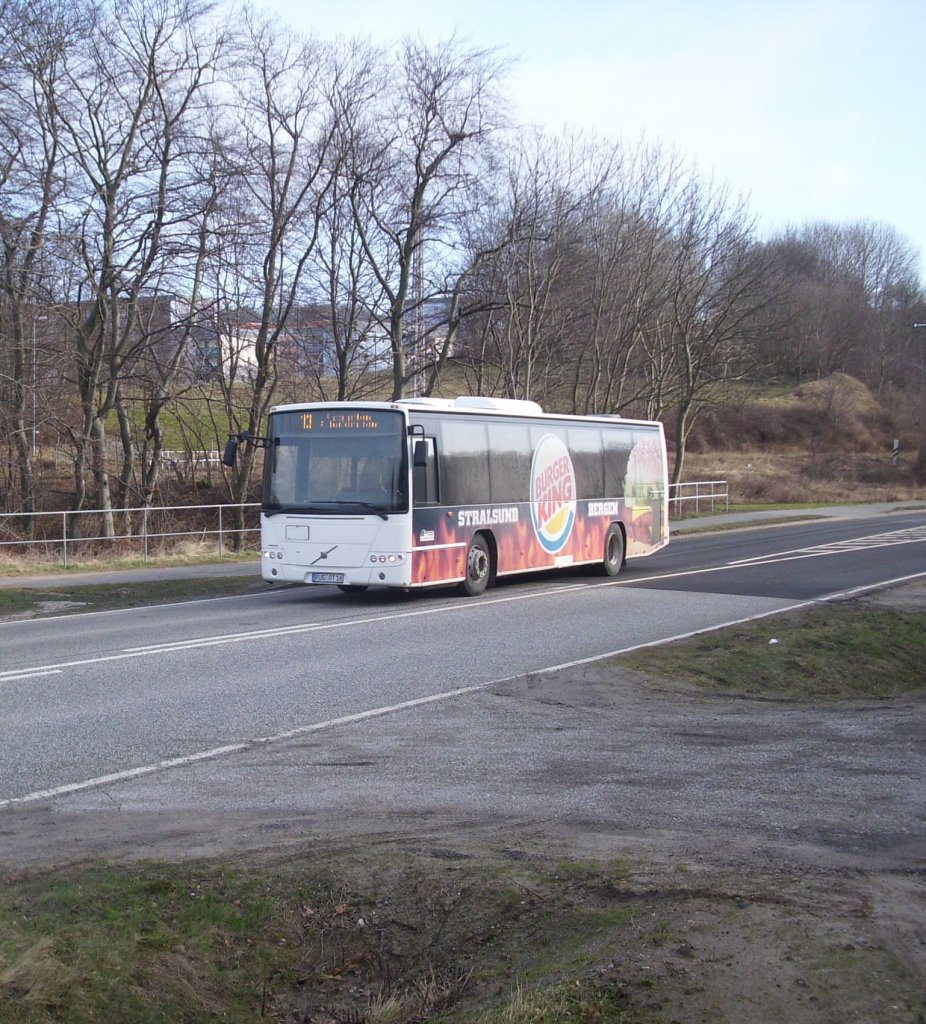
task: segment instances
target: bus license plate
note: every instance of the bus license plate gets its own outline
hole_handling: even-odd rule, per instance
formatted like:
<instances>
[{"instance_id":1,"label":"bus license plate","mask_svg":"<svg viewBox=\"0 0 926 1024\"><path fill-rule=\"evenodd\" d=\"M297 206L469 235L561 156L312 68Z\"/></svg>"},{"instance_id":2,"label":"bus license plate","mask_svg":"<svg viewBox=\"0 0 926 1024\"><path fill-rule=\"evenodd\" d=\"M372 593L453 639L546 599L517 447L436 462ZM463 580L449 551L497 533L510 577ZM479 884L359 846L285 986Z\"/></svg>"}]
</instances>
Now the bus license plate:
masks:
<instances>
[{"instance_id":1,"label":"bus license plate","mask_svg":"<svg viewBox=\"0 0 926 1024\"><path fill-rule=\"evenodd\" d=\"M337 584L342 584L344 581L344 573L322 572L313 572L311 577L312 583Z\"/></svg>"}]
</instances>

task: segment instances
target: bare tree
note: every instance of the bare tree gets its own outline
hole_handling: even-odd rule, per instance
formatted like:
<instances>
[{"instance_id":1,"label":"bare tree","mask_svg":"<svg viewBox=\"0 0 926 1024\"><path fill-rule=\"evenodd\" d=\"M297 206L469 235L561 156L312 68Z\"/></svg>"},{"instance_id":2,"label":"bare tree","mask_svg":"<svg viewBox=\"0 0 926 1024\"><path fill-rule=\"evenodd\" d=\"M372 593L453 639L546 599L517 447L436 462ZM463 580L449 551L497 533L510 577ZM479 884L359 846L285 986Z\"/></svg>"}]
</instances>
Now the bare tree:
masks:
<instances>
[{"instance_id":1,"label":"bare tree","mask_svg":"<svg viewBox=\"0 0 926 1024\"><path fill-rule=\"evenodd\" d=\"M389 352L375 312L384 309L384 291L374 268L367 260L360 231L354 215L352 193L356 185L356 142L362 132L361 124L378 102L382 87L382 53L368 45L356 40L338 45L334 58L338 71L326 93L335 137L329 151L330 197L321 214L319 239L307 276L304 302L316 312L317 325L313 348L300 360L302 371L312 374L319 396L328 394L327 383L333 373L336 399L348 399L376 392L378 376L388 363Z\"/></svg>"},{"instance_id":2,"label":"bare tree","mask_svg":"<svg viewBox=\"0 0 926 1024\"><path fill-rule=\"evenodd\" d=\"M80 19L56 1L30 5L8 0L2 4L4 30L0 54L0 275L0 289L6 301L9 354L9 424L15 448L22 510L32 513L36 507L33 459L39 430L37 393L41 364L36 344L44 335L48 281L44 279L43 249L63 184L62 155L55 127L55 112L60 85L63 53L80 28Z\"/></svg>"},{"instance_id":3,"label":"bare tree","mask_svg":"<svg viewBox=\"0 0 926 1024\"><path fill-rule=\"evenodd\" d=\"M662 340L670 394L674 410L675 457L672 475L673 483L681 480L688 435L699 408L717 398L725 384L749 371L752 334L758 326L758 314L770 300L764 288L768 266L766 251L755 243L753 223L743 200L731 197L728 191L692 177L679 194L674 232L674 250L667 277L667 302L659 329Z\"/></svg>"},{"instance_id":4,"label":"bare tree","mask_svg":"<svg viewBox=\"0 0 926 1024\"><path fill-rule=\"evenodd\" d=\"M208 7L194 0L129 0L115 8L92 8L92 22L81 46L68 53L66 64L67 92L58 107L59 139L73 170L68 214L70 235L74 242L74 289L67 297L72 317L77 386L84 418L77 436L75 509L81 507L86 497L86 455L89 449L97 506L103 510L103 535L113 535L112 494L107 463L106 416L121 408L124 386L149 342L140 310L147 290L162 283L184 257L189 226L184 215L190 183L187 127L193 106L215 71L222 44L220 33L205 24ZM124 417L120 421L123 448L122 493L126 494L135 455Z\"/></svg>"},{"instance_id":5,"label":"bare tree","mask_svg":"<svg viewBox=\"0 0 926 1024\"><path fill-rule=\"evenodd\" d=\"M783 312L793 325L781 346L778 363L795 377L811 375L821 377L839 371L856 375L877 390L905 387L908 375L907 349L909 342L907 326L923 292L916 271L916 252L910 244L890 226L865 221L842 225L816 221L784 232L769 243L777 272L789 286L782 300Z\"/></svg>"},{"instance_id":6,"label":"bare tree","mask_svg":"<svg viewBox=\"0 0 926 1024\"><path fill-rule=\"evenodd\" d=\"M890 226L869 221L860 221L843 226L834 233L834 262L857 295L866 315L862 319L863 336L860 340L857 372L874 388L880 391L890 382L903 387L909 370L904 359L896 357L904 350L913 310L922 294L916 274L917 254L911 244Z\"/></svg>"},{"instance_id":7,"label":"bare tree","mask_svg":"<svg viewBox=\"0 0 926 1024\"><path fill-rule=\"evenodd\" d=\"M463 256L459 246L459 224L468 213L478 177L477 156L501 122L496 92L502 69L500 63L486 51L463 49L454 39L431 48L408 39L401 47L397 77L390 68L381 81L381 102L372 105L351 128L350 194L354 221L363 252L384 297L383 306L369 311L382 322L391 347L393 379L392 398L400 398L418 367L409 366L409 336L420 332L422 310L432 299L448 297L447 265Z\"/></svg>"},{"instance_id":8,"label":"bare tree","mask_svg":"<svg viewBox=\"0 0 926 1024\"><path fill-rule=\"evenodd\" d=\"M331 48L316 41L302 39L272 21L249 12L243 28L242 55L235 84L236 122L233 127L238 155L238 173L231 184L232 200L224 206L227 232L238 236L234 245L239 260L233 267L223 263L222 275L230 278L236 297L234 304L218 293L214 297L227 320L238 321L240 333L242 309L252 311L251 326L245 329L248 353L245 401L238 402L234 374L223 374L230 430L256 435L272 401L277 380L276 356L319 239L321 220L328 206L332 175L329 158L335 131L328 95L341 74ZM255 448L245 445L231 478L232 497L239 503L246 498L254 466Z\"/></svg>"},{"instance_id":9,"label":"bare tree","mask_svg":"<svg viewBox=\"0 0 926 1024\"><path fill-rule=\"evenodd\" d=\"M478 391L528 397L575 412L641 412L671 421L679 479L689 431L699 409L757 364L795 375L854 372L887 395L907 396L921 380L910 324L924 302L910 243L884 224L807 225L757 246L746 205L655 147L626 148L580 137L505 133L500 92L504 66L495 55L450 41L432 47L409 39L390 51L356 41L329 47L245 9L233 34L220 25L207 0L0 0L5 32L0 42L0 419L10 460L1 487L28 512L36 510L35 441L55 429L68 432L75 454L75 510L92 498L105 512L103 533L114 533L114 505L153 500L164 440L161 419L193 382L195 353L215 348L202 363L216 432L256 433L278 395L345 398L437 390L458 348ZM247 445L225 485L234 501L247 498L259 454ZM40 400L56 386L55 403Z\"/></svg>"},{"instance_id":10,"label":"bare tree","mask_svg":"<svg viewBox=\"0 0 926 1024\"><path fill-rule=\"evenodd\" d=\"M568 354L572 379L572 409L576 412L618 412L645 403L652 409L660 407L653 388L658 379L659 347L651 343L658 334L659 314L667 298L663 269L670 232L666 230L679 175L678 159L657 147L641 145L634 150L615 149L610 152L607 179L592 195L569 291L578 308L575 333Z\"/></svg>"},{"instance_id":11,"label":"bare tree","mask_svg":"<svg viewBox=\"0 0 926 1024\"><path fill-rule=\"evenodd\" d=\"M492 213L496 224L485 227L484 236L494 241L494 247L483 243L480 259L485 266L474 278L485 291L477 333L469 331L469 346L484 369L486 363L496 368L498 385L508 397L546 401L561 385L564 356L574 332L575 306L565 301L591 196L601 184L602 169L589 160L589 152L575 138L551 139L535 133L521 137L511 151L499 201Z\"/></svg>"}]
</instances>

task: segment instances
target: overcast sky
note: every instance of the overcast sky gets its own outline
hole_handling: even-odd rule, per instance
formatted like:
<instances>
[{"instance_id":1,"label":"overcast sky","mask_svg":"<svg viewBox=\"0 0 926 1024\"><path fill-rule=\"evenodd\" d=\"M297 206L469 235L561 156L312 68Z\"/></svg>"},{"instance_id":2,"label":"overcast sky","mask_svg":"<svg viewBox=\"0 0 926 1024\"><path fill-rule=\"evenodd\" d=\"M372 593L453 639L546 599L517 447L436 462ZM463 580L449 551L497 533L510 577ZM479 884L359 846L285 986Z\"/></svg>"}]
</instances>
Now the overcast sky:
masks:
<instances>
[{"instance_id":1,"label":"overcast sky","mask_svg":"<svg viewBox=\"0 0 926 1024\"><path fill-rule=\"evenodd\" d=\"M329 38L358 35L382 43L413 34L432 42L455 33L464 43L496 48L513 62L507 90L516 119L558 131L567 123L615 140L637 141L642 134L675 149L698 167L746 195L764 233L812 219L843 223L866 219L891 224L926 257L926 0L475 0L254 0L300 30Z\"/></svg>"}]
</instances>

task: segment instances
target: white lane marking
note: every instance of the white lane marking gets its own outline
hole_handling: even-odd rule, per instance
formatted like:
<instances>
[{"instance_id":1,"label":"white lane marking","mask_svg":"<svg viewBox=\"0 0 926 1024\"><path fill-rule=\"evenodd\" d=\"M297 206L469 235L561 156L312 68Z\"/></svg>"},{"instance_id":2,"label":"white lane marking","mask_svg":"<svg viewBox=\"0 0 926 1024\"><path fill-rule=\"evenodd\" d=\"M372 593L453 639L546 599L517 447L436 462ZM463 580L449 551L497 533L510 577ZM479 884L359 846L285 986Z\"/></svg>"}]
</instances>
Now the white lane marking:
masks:
<instances>
[{"instance_id":1,"label":"white lane marking","mask_svg":"<svg viewBox=\"0 0 926 1024\"><path fill-rule=\"evenodd\" d=\"M87 790L209 760L277 743L303 735L392 714L478 692L527 675L542 675L599 661L644 648L666 644L810 606L826 603L926 577L926 571L874 584L853 588L746 617L589 657L431 695L301 726L262 738L255 738L138 767L11 798L0 800L0 810Z\"/></svg>"},{"instance_id":2,"label":"white lane marking","mask_svg":"<svg viewBox=\"0 0 926 1024\"><path fill-rule=\"evenodd\" d=\"M65 662L6 671L0 671L0 683L11 681L25 674L42 674L71 668L200 648L312 632L320 632L416 617L481 609L496 605L558 596L566 591L587 589L589 584L581 583L535 592L529 592L484 600L475 605L463 602L435 607L380 614L324 623L309 623L186 639L130 648L108 655L102 655Z\"/></svg>"},{"instance_id":3,"label":"white lane marking","mask_svg":"<svg viewBox=\"0 0 926 1024\"><path fill-rule=\"evenodd\" d=\"M164 653L174 650L182 650L194 647L237 642L258 639L272 638L277 636L310 631L319 627L319 623L302 623L296 625L281 627L272 627L256 630L250 630L227 634L220 634L175 641L165 641L153 644L123 649L124 654L152 653Z\"/></svg>"},{"instance_id":4,"label":"white lane marking","mask_svg":"<svg viewBox=\"0 0 926 1024\"><path fill-rule=\"evenodd\" d=\"M0 810L82 791L132 779L177 767L245 750L250 744L239 743L216 748L210 750L165 760L148 765L116 772L106 775L33 792L22 796L0 800Z\"/></svg>"},{"instance_id":5,"label":"white lane marking","mask_svg":"<svg viewBox=\"0 0 926 1024\"><path fill-rule=\"evenodd\" d=\"M926 526L920 526L879 534L826 543L778 553L774 556L766 555L737 560L726 563L726 567L748 567L767 564L771 561L789 561L795 559L881 548L902 544L918 543L926 541Z\"/></svg>"},{"instance_id":6,"label":"white lane marking","mask_svg":"<svg viewBox=\"0 0 926 1024\"><path fill-rule=\"evenodd\" d=\"M20 680L24 680L62 674L62 669L35 670L25 669L23 670L14 670L9 673L3 673L0 682L7 682Z\"/></svg>"},{"instance_id":7,"label":"white lane marking","mask_svg":"<svg viewBox=\"0 0 926 1024\"><path fill-rule=\"evenodd\" d=\"M54 664L41 666L28 667L0 672L0 683L6 683L25 676L36 676L58 674L65 669L122 660L129 658L141 656L141 653L120 653L112 655L103 655Z\"/></svg>"},{"instance_id":8,"label":"white lane marking","mask_svg":"<svg viewBox=\"0 0 926 1024\"><path fill-rule=\"evenodd\" d=\"M917 536L889 540L884 543L869 543L862 546L845 547L845 542L834 542L830 544L760 556L728 562L720 565L649 576L634 581L622 578L598 585L605 586L618 586L631 584L642 587L649 583L700 575L706 575L738 568L752 568L798 560L804 558L822 557L836 554L853 553L863 550L894 546L900 544L926 542L926 527L914 528L920 532ZM891 585L890 581L867 586L862 589L869 589ZM879 536L894 537L895 533L911 533L905 530Z\"/></svg>"},{"instance_id":9,"label":"white lane marking","mask_svg":"<svg viewBox=\"0 0 926 1024\"><path fill-rule=\"evenodd\" d=\"M453 698L487 688L493 682L487 682L410 700L396 704L367 710L301 726L270 736L247 740L156 762L151 764L34 792L17 797L0 800L0 810L132 780L143 776L247 751L300 736L366 720Z\"/></svg>"}]
</instances>

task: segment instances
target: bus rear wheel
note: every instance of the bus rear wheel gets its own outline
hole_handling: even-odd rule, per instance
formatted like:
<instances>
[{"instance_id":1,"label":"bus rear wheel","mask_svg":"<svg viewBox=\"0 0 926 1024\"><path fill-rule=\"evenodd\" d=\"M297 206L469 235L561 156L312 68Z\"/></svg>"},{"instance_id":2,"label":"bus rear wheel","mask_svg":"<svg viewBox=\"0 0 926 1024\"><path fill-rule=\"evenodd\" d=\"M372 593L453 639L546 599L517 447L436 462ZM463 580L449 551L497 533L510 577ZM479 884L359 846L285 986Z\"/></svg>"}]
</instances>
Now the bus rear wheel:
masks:
<instances>
[{"instance_id":1,"label":"bus rear wheel","mask_svg":"<svg viewBox=\"0 0 926 1024\"><path fill-rule=\"evenodd\" d=\"M603 558L601 569L603 575L611 577L616 576L623 566L625 549L623 532L619 526L612 523L606 534L604 542Z\"/></svg>"},{"instance_id":2,"label":"bus rear wheel","mask_svg":"<svg viewBox=\"0 0 926 1024\"><path fill-rule=\"evenodd\" d=\"M479 596L485 591L490 581L492 570L492 560L488 542L481 534L477 534L472 540L467 554L464 580L461 585L462 591L469 596Z\"/></svg>"}]
</instances>

